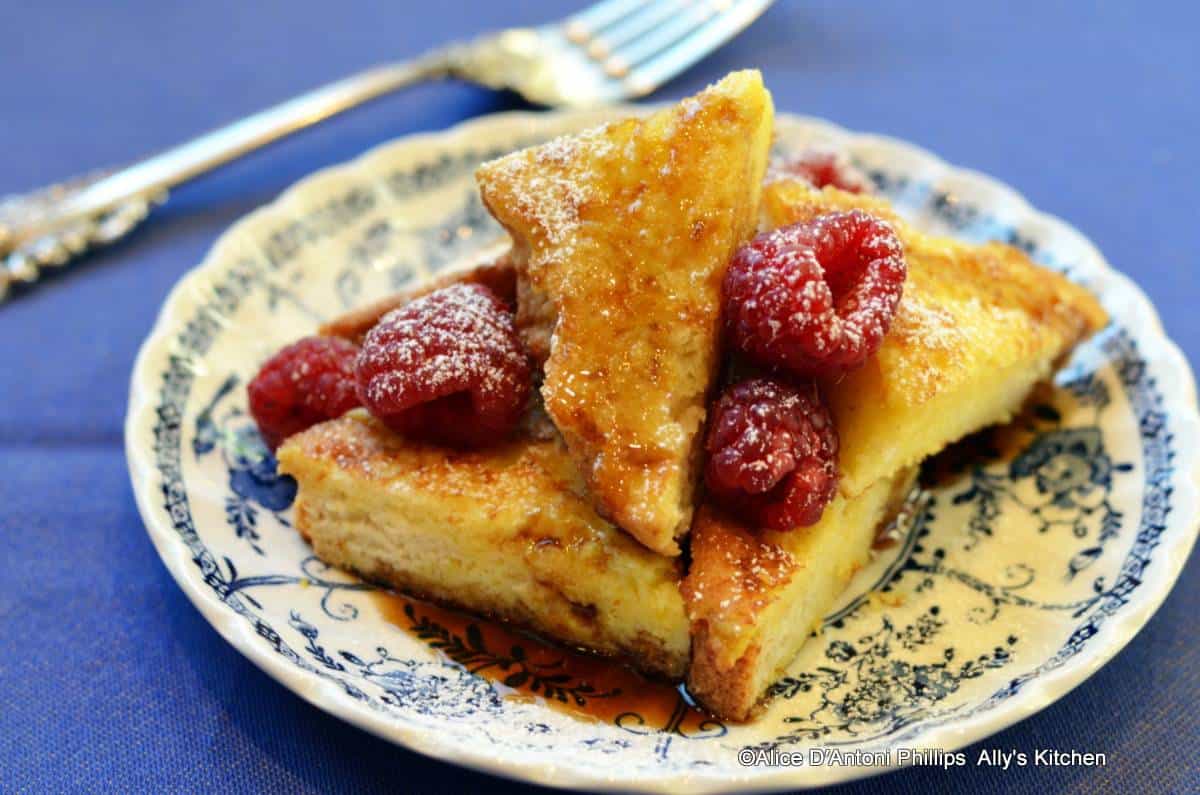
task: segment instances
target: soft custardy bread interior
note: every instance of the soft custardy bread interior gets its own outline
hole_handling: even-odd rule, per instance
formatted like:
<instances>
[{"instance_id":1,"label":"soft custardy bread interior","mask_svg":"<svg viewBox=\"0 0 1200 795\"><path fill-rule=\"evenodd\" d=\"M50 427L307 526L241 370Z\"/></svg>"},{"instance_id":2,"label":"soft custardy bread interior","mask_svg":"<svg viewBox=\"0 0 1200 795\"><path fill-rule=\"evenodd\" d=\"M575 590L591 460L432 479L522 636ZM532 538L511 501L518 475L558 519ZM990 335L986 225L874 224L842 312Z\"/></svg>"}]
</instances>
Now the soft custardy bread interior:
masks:
<instances>
[{"instance_id":1,"label":"soft custardy bread interior","mask_svg":"<svg viewBox=\"0 0 1200 795\"><path fill-rule=\"evenodd\" d=\"M678 680L684 676L690 651L687 622L679 587L680 562L653 553L596 514L561 440L551 433L526 431L503 446L464 453L405 439L360 410L311 428L288 439L278 451L279 470L295 478L299 486L293 522L322 560L398 590L525 626L549 638L602 653L623 656L644 670Z\"/></svg>"},{"instance_id":2,"label":"soft custardy bread interior","mask_svg":"<svg viewBox=\"0 0 1200 795\"><path fill-rule=\"evenodd\" d=\"M721 279L732 253L754 233L773 124L773 105L757 71L735 72L696 96L644 118L624 120L515 153L483 165L476 174L485 206L511 234L518 277L518 323L535 358L544 361L542 395L547 413L561 433L599 511L652 550L673 557L690 526L707 400L719 361Z\"/></svg>"}]
</instances>

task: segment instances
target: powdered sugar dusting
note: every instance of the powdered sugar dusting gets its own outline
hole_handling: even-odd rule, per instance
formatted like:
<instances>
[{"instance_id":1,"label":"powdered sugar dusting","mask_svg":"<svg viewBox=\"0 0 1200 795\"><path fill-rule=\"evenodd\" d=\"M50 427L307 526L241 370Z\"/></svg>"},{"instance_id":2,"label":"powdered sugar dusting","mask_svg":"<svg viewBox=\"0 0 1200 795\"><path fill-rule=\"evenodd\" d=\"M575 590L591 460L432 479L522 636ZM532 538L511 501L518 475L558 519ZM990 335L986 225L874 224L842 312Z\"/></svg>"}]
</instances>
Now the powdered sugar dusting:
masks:
<instances>
[{"instance_id":1,"label":"powdered sugar dusting","mask_svg":"<svg viewBox=\"0 0 1200 795\"><path fill-rule=\"evenodd\" d=\"M529 361L518 341L512 319L489 290L479 285L456 284L431 293L385 315L366 337L358 360L357 373L361 396L369 409L386 422L418 407L462 392L470 398L460 410L474 413L457 419L467 425L475 421L495 430L517 420L532 388ZM436 429L454 434L472 434L472 428Z\"/></svg>"},{"instance_id":2,"label":"powdered sugar dusting","mask_svg":"<svg viewBox=\"0 0 1200 795\"><path fill-rule=\"evenodd\" d=\"M710 493L742 518L764 527L784 531L816 523L836 490L838 438L830 415L814 385L796 386L765 377L741 382L727 389L712 409L706 448L710 455L705 474Z\"/></svg>"},{"instance_id":3,"label":"powdered sugar dusting","mask_svg":"<svg viewBox=\"0 0 1200 795\"><path fill-rule=\"evenodd\" d=\"M788 582L796 565L793 556L775 543L749 534L720 528L705 535L695 543L705 546L706 560L700 565L694 565L685 585L689 620L706 620L722 632L736 635L753 629L755 623L744 612L756 613L772 601L778 588Z\"/></svg>"},{"instance_id":4,"label":"powdered sugar dusting","mask_svg":"<svg viewBox=\"0 0 1200 795\"><path fill-rule=\"evenodd\" d=\"M916 344L931 350L952 351L960 349L964 344L964 332L957 327L954 316L944 308L919 299L901 299L892 327L893 333L899 338L912 344Z\"/></svg>"},{"instance_id":5,"label":"powdered sugar dusting","mask_svg":"<svg viewBox=\"0 0 1200 795\"><path fill-rule=\"evenodd\" d=\"M804 377L835 375L861 365L881 345L901 297L906 268L902 247L893 229L884 221L857 210L846 213L833 213L780 228L760 236L735 254L725 280L724 309L734 342L744 352L765 366L780 367Z\"/></svg>"},{"instance_id":6,"label":"powdered sugar dusting","mask_svg":"<svg viewBox=\"0 0 1200 795\"><path fill-rule=\"evenodd\" d=\"M592 197L589 185L594 179L587 163L610 156L613 144L603 136L608 127L602 127L571 136L561 136L527 152L519 152L502 159L494 165L494 174L514 191L513 201L518 212L536 225L547 243L556 246L566 246L580 223L580 210Z\"/></svg>"},{"instance_id":7,"label":"powdered sugar dusting","mask_svg":"<svg viewBox=\"0 0 1200 795\"><path fill-rule=\"evenodd\" d=\"M379 323L380 332L367 340L378 341L385 332L389 338L388 344L365 344L361 359L363 369L386 371L371 380L367 388L367 399L405 403L411 399L410 390L427 391L439 396L462 389L465 379L472 379L484 392L498 392L512 376L505 366L518 363L522 352L505 343L509 330L497 317L491 298L481 291L462 285L454 285L442 291L437 309L440 319L434 324L421 309L428 296L384 316ZM419 386L409 374L417 370L421 373Z\"/></svg>"}]
</instances>

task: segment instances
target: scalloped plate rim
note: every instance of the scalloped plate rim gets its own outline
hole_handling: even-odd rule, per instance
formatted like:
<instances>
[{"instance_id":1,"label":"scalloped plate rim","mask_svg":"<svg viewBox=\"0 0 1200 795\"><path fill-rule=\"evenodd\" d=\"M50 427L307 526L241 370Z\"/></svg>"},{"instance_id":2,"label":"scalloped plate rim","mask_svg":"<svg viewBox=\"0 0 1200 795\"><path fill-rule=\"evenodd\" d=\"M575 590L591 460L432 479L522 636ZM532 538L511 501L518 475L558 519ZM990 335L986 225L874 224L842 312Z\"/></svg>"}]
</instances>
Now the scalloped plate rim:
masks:
<instances>
[{"instance_id":1,"label":"scalloped plate rim","mask_svg":"<svg viewBox=\"0 0 1200 795\"><path fill-rule=\"evenodd\" d=\"M146 364L153 352L168 342L169 323L207 271L219 262L222 245L265 217L285 212L289 200L333 175L361 169L389 151L459 138L493 127L500 129L574 117L598 120L620 113L645 113L653 104L582 110L502 112L464 121L445 129L409 135L380 144L349 161L319 169L283 191L278 197L235 222L217 238L200 264L185 273L168 294L133 364L124 433L126 457L137 507L156 551L186 596L221 636L256 666L309 703L379 737L438 760L503 777L556 787L603 787L646 792L667 792L686 788L689 792L756 791L817 787L869 777L901 767L828 767L776 768L754 775L671 774L643 780L601 776L539 760L518 760L458 746L369 710L327 681L314 678L270 652L246 622L196 581L189 552L170 527L164 527L161 507L150 502L157 490L139 431L139 423L153 408ZM1097 272L1116 282L1132 316L1141 321L1139 342L1154 341L1155 348L1141 350L1148 360L1163 358L1166 372L1176 376L1171 384L1162 385L1163 412L1182 424L1175 429L1176 455L1173 464L1185 489L1176 489L1172 496L1178 503L1169 524L1185 521L1195 525L1190 534L1177 530L1162 546L1159 576L1145 582L1149 589L1099 630L1102 642L1058 668L1038 676L1001 706L929 730L919 745L954 750L974 744L1053 704L1095 673L1125 647L1157 611L1178 578L1200 531L1196 508L1200 502L1200 416L1193 372L1180 348L1170 340L1150 299L1130 278L1111 266L1091 241L1065 220L1036 209L1016 189L979 171L956 167L920 146L887 135L855 132L819 117L780 112L778 117L794 124L823 128L836 136L907 152L956 177L1001 191L1029 216L1065 231L1083 245ZM1189 509L1190 520L1177 518Z\"/></svg>"}]
</instances>

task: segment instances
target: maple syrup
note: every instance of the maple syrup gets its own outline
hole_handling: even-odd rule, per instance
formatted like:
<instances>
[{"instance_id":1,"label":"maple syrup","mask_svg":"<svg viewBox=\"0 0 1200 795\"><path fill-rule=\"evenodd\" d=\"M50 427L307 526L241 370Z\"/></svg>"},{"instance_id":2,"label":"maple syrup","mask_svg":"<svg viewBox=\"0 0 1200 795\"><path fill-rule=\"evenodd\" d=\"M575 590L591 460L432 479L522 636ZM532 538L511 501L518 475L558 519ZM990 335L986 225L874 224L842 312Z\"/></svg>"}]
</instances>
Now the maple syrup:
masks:
<instances>
[{"instance_id":1,"label":"maple syrup","mask_svg":"<svg viewBox=\"0 0 1200 795\"><path fill-rule=\"evenodd\" d=\"M492 682L506 699L534 702L579 718L616 724L637 732L659 730L689 735L713 730L722 726L716 719L696 706L683 684L675 685L643 675L617 658L605 657L550 642L498 621L489 620L389 591L372 592L372 600L388 622L427 644L439 655Z\"/></svg>"}]
</instances>

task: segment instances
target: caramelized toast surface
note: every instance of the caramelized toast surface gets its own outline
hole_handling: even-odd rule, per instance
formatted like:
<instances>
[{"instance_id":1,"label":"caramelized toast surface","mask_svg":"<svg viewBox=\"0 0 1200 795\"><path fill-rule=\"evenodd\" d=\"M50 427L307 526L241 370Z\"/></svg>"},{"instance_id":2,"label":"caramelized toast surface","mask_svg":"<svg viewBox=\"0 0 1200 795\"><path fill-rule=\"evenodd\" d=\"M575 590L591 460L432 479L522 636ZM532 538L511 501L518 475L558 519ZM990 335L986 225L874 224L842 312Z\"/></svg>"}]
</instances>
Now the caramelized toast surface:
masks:
<instances>
[{"instance_id":1,"label":"caramelized toast surface","mask_svg":"<svg viewBox=\"0 0 1200 795\"><path fill-rule=\"evenodd\" d=\"M546 361L542 394L549 417L561 432L600 512L661 555L677 555L690 522L706 400L718 363L720 285L729 257L754 231L772 127L773 107L758 72L740 72L678 105L643 119L627 120L516 153L482 166L477 175L485 205L513 237L518 274L518 322L535 357Z\"/></svg>"}]
</instances>

